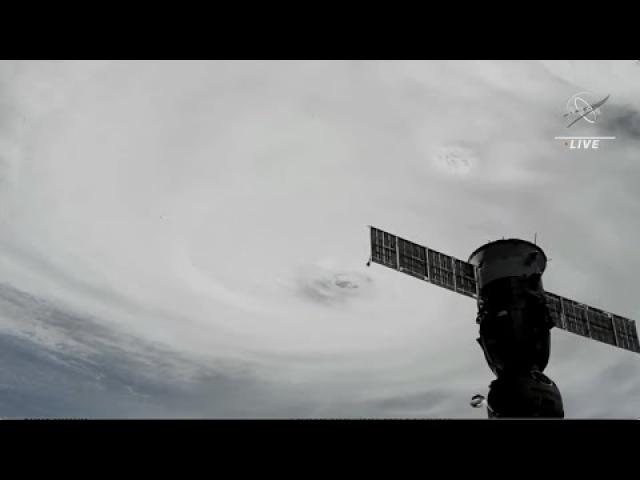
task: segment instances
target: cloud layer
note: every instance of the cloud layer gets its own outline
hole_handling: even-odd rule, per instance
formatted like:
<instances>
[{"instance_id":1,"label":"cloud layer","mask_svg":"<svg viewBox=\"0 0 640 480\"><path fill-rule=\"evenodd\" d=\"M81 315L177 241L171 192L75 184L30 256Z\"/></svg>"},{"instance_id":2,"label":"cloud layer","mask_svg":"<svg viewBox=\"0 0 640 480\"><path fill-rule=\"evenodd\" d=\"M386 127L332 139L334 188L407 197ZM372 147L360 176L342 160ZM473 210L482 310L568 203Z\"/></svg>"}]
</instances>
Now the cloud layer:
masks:
<instances>
[{"instance_id":1,"label":"cloud layer","mask_svg":"<svg viewBox=\"0 0 640 480\"><path fill-rule=\"evenodd\" d=\"M75 411L97 416L426 416L483 417L467 405L472 393L484 392L492 377L476 344L475 305L469 300L376 266L367 269L369 223L461 258L486 241L505 236L537 239L552 260L544 280L548 290L637 319L636 241L640 214L638 146L640 68L630 62L281 62L4 62L0 67L0 263L2 340L16 365L6 392L30 398L23 414L67 415ZM568 417L640 417L640 366L632 354L555 331L549 375L562 387ZM596 126L575 124L575 134L614 134L619 138L596 151L571 151L552 138L567 133L562 117L565 100L580 89L612 94ZM38 364L56 370L65 388L57 388L43 376L29 377ZM20 401L6 402L5 415L20 415ZM54 314L41 315L43 301Z\"/></svg>"}]
</instances>

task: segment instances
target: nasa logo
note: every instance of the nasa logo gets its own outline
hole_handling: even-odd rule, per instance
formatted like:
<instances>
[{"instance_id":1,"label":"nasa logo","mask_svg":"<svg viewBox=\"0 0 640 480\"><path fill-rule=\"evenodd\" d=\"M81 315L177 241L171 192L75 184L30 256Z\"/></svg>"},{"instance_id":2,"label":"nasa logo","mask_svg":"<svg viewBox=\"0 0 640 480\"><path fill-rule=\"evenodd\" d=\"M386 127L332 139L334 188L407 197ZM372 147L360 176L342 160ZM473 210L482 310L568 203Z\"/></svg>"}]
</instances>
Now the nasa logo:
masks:
<instances>
[{"instance_id":1,"label":"nasa logo","mask_svg":"<svg viewBox=\"0 0 640 480\"><path fill-rule=\"evenodd\" d=\"M591 92L579 92L570 97L566 104L564 117L573 120L566 126L569 128L580 120L584 120L589 123L594 124L601 113L601 108L609 98L610 94L600 100Z\"/></svg>"},{"instance_id":2,"label":"nasa logo","mask_svg":"<svg viewBox=\"0 0 640 480\"><path fill-rule=\"evenodd\" d=\"M574 94L566 101L564 117L570 121L565 127L569 128L582 120L589 124L595 124L598 118L602 113L601 107L606 103L610 95L602 97L589 92L585 91ZM563 141L565 147L574 150L599 149L601 140L616 140L614 136L558 136L554 139Z\"/></svg>"}]
</instances>

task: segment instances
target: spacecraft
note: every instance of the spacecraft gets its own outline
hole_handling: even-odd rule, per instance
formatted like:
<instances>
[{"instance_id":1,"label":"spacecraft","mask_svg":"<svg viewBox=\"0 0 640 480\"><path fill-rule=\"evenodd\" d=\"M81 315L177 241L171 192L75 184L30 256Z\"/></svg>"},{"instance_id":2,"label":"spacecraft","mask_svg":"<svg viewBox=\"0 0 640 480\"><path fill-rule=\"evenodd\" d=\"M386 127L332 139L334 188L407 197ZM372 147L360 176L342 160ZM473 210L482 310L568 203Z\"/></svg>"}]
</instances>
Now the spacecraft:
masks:
<instances>
[{"instance_id":1,"label":"spacecraft","mask_svg":"<svg viewBox=\"0 0 640 480\"><path fill-rule=\"evenodd\" d=\"M519 239L503 239L487 243L474 251L466 262L404 239L371 226L371 256L368 264L374 262L477 300L478 310L476 322L479 326L478 342L488 365L497 378L489 385L488 396L474 395L470 405L476 408L486 406L489 418L564 418L564 411L561 394L555 382L543 373L548 363L550 354L550 331L553 327L639 354L640 348L635 321L543 290L542 279L547 263L546 254L537 244Z\"/></svg>"}]
</instances>

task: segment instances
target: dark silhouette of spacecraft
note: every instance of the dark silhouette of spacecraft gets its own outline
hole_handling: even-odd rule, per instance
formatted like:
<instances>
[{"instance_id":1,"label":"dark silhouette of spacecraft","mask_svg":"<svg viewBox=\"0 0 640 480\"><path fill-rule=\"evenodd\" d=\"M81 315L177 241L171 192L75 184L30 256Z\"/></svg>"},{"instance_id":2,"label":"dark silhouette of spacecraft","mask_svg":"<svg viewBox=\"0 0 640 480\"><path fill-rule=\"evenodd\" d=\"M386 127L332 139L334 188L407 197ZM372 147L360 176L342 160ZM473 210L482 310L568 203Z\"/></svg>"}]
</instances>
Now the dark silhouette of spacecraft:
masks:
<instances>
[{"instance_id":1,"label":"dark silhouette of spacecraft","mask_svg":"<svg viewBox=\"0 0 640 480\"><path fill-rule=\"evenodd\" d=\"M370 226L371 244L371 257L369 261L383 265L477 300L479 332L478 342L483 351L486 362L497 378L490 385L486 402L482 395L474 395L470 405L477 407L486 405L489 418L526 418L531 417L564 418L564 409L560 392L556 384L543 373L549 361L550 349L550 330L554 327L640 354L637 330L634 321L545 291L542 284L542 275L546 269L547 258L543 250L534 243L518 239L503 239L487 243L474 251L466 262L401 238Z\"/></svg>"}]
</instances>

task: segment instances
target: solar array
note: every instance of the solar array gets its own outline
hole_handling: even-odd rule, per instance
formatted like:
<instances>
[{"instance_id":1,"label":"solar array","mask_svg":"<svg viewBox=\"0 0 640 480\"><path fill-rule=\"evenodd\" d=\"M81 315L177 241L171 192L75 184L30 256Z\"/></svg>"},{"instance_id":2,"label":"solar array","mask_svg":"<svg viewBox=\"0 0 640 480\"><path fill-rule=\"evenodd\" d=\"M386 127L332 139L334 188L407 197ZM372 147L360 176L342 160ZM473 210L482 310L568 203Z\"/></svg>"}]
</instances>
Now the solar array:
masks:
<instances>
[{"instance_id":1,"label":"solar array","mask_svg":"<svg viewBox=\"0 0 640 480\"><path fill-rule=\"evenodd\" d=\"M371 226L371 261L399 271L439 286L473 298L477 298L476 268L471 264L406 240ZM631 351L640 353L640 346L635 321L575 301L546 291L545 296L549 312L556 327L576 334Z\"/></svg>"},{"instance_id":2,"label":"solar array","mask_svg":"<svg viewBox=\"0 0 640 480\"><path fill-rule=\"evenodd\" d=\"M477 294L475 271L475 267L468 263L417 244L375 228L371 226L371 261L388 267L456 292L475 298Z\"/></svg>"},{"instance_id":3,"label":"solar array","mask_svg":"<svg viewBox=\"0 0 640 480\"><path fill-rule=\"evenodd\" d=\"M621 348L635 352L640 353L640 346L635 321L627 318L604 311L549 292L545 292L547 305L555 326L573 333Z\"/></svg>"}]
</instances>

